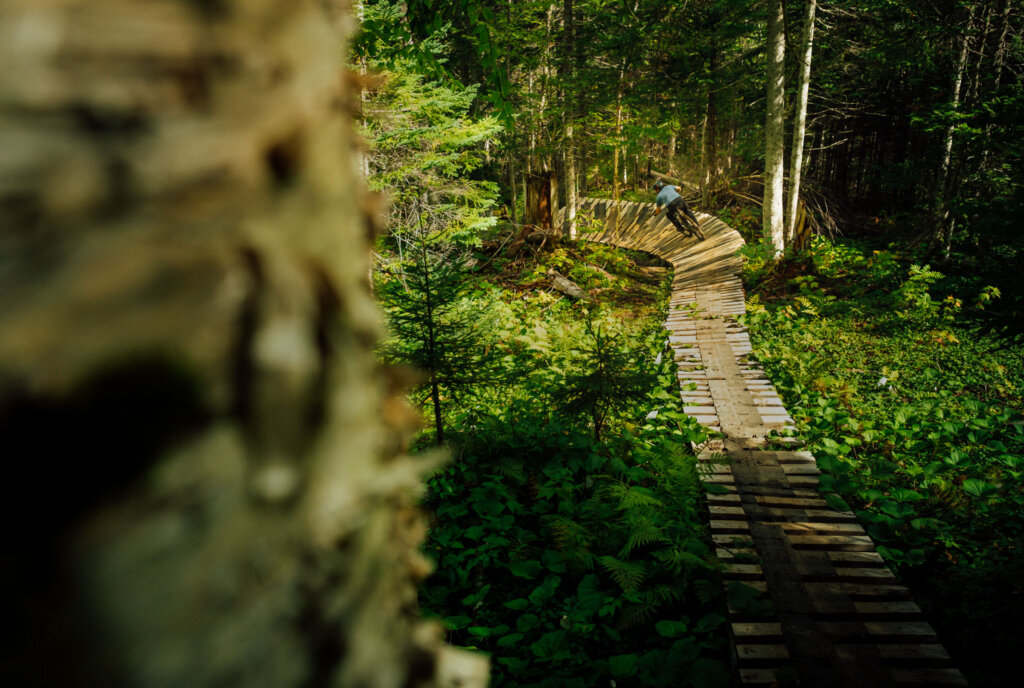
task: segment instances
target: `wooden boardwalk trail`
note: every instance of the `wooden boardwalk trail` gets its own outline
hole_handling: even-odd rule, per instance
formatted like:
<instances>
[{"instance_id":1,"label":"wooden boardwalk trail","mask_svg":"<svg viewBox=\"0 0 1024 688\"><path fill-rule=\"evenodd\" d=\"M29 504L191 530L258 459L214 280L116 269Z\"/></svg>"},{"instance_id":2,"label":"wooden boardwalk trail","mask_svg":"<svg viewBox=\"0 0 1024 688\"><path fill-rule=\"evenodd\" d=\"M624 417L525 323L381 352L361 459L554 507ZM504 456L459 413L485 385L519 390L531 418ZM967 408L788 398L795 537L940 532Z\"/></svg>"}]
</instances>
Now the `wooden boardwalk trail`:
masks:
<instances>
[{"instance_id":1,"label":"wooden boardwalk trail","mask_svg":"<svg viewBox=\"0 0 1024 688\"><path fill-rule=\"evenodd\" d=\"M700 452L706 482L724 487L723 494L708 494L712 534L731 585L744 584L766 593L772 603L730 609L739 681L744 685L792 685L834 688L898 686L967 686L906 588L898 584L853 513L830 509L817 490L819 472L813 455L792 443L780 451L765 451L765 437L793 424L771 382L748 356L752 349L746 332L734 318L744 312L744 293L739 277L741 262L735 252L744 244L739 234L717 218L699 214L705 242L681 236L663 216L653 217L654 204L623 202L616 227L614 203L607 200L583 199L580 215L597 223L598 231L580 235L587 239L651 253L674 265L673 291L667 325L676 359L686 413L723 435Z\"/></svg>"}]
</instances>

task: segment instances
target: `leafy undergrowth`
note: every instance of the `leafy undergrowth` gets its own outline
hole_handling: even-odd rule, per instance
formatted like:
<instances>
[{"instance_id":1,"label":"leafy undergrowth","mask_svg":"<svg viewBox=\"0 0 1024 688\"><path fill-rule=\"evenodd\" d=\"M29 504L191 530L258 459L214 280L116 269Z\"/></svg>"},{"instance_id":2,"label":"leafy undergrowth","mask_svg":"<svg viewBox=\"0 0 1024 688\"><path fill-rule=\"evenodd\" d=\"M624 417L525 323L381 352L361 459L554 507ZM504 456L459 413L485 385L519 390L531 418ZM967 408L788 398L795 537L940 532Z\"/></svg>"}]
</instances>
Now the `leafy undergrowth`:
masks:
<instances>
[{"instance_id":1,"label":"leafy undergrowth","mask_svg":"<svg viewBox=\"0 0 1024 688\"><path fill-rule=\"evenodd\" d=\"M706 528L696 461L689 444L706 441L704 429L682 413L674 362L665 347L667 335L661 326L670 288L666 277L638 282L628 275L643 274L648 258L594 244L568 243L516 260L480 255L473 296L475 312L485 313L493 338L497 377L447 401L448 439L455 461L429 479L425 505L433 518L426 549L438 566L420 594L424 611L444 619L451 643L491 654L493 685L584 687L625 681L628 685L713 687L729 685L728 646L721 581ZM555 267L596 295L593 303L573 303L546 288L542 275Z\"/></svg>"},{"instance_id":2,"label":"leafy undergrowth","mask_svg":"<svg viewBox=\"0 0 1024 688\"><path fill-rule=\"evenodd\" d=\"M824 471L821 485L834 507L852 506L892 567L911 587L973 685L1009 685L1013 651L1024 630L1024 491L1021 480L1024 469L1024 348L1020 343L992 337L964 312L979 312L999 295L992 289L937 298L931 294L943 276L925 266L905 266L886 250L866 254L855 248L818 241L811 252L777 265L767 262L756 247L747 249L746 279L752 290L747 319L756 351Z\"/></svg>"}]
</instances>

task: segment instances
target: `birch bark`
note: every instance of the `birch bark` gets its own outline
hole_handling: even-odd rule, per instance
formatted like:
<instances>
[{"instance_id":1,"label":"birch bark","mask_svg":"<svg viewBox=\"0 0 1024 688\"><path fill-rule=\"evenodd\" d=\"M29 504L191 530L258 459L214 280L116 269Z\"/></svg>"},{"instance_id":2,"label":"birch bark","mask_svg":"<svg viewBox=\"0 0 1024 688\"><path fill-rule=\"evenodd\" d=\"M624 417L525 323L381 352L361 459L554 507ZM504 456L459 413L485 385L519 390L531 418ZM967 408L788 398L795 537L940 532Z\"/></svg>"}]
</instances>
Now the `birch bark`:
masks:
<instances>
[{"instance_id":1,"label":"birch bark","mask_svg":"<svg viewBox=\"0 0 1024 688\"><path fill-rule=\"evenodd\" d=\"M783 29L784 15L782 0L768 0L767 65L767 99L765 133L766 147L764 196L763 201L763 227L764 239L776 255L781 254L785 247L784 240L783 196L784 188L784 71L785 41Z\"/></svg>"},{"instance_id":2,"label":"birch bark","mask_svg":"<svg viewBox=\"0 0 1024 688\"><path fill-rule=\"evenodd\" d=\"M788 246L793 240L799 204L799 197L803 163L803 156L806 127L806 117L809 92L816 6L816 0L808 0L806 17L803 31L800 70L794 126L790 172L790 182L784 241Z\"/></svg>"}]
</instances>

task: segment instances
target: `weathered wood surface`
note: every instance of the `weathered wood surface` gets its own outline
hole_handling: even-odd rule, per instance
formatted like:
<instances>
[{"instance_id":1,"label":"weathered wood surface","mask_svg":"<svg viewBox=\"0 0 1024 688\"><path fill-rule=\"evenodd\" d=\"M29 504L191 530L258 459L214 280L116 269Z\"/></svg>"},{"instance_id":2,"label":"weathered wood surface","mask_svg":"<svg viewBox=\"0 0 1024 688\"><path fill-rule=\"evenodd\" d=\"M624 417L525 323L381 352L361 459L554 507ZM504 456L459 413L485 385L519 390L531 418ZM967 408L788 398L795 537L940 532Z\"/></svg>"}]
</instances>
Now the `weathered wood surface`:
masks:
<instances>
[{"instance_id":1,"label":"weathered wood surface","mask_svg":"<svg viewBox=\"0 0 1024 688\"><path fill-rule=\"evenodd\" d=\"M722 434L699 453L705 482L725 488L726 493L708 496L711 532L728 580L766 591L776 611L762 618L745 610L731 609L739 679L743 685L779 685L799 676L799 685L826 688L863 688L881 686L966 686L906 589L897 583L852 513L831 510L817 492L818 472L813 455L789 440L789 451L764 451L769 432L793 427L793 422L759 365L747 357L752 350L747 333L734 318L746 311L740 278L742 237L719 219L698 213L705 241L680 235L663 215L653 217L654 204L583 199L580 213L598 227L581 238L649 252L674 265L673 292L666 326L679 368L678 378L686 413Z\"/></svg>"},{"instance_id":2,"label":"weathered wood surface","mask_svg":"<svg viewBox=\"0 0 1024 688\"><path fill-rule=\"evenodd\" d=\"M575 300L589 300L590 296L576 284L553 269L551 269L546 273L549 279L552 287L557 291Z\"/></svg>"},{"instance_id":3,"label":"weathered wood surface","mask_svg":"<svg viewBox=\"0 0 1024 688\"><path fill-rule=\"evenodd\" d=\"M402 455L403 438L414 432L417 415L403 405L403 382L383 374L373 354L380 326L367 281L376 207L356 175L357 142L352 132L353 80L346 71L346 38L355 28L349 0L0 0L0 437L7 494L0 504L6 536L0 582L8 597L0 669L7 686L294 688L305 686L480 686L487 681L487 660L445 647L441 625L418 618L416 586L431 568L418 550L426 528L416 505L430 461Z\"/></svg>"}]
</instances>

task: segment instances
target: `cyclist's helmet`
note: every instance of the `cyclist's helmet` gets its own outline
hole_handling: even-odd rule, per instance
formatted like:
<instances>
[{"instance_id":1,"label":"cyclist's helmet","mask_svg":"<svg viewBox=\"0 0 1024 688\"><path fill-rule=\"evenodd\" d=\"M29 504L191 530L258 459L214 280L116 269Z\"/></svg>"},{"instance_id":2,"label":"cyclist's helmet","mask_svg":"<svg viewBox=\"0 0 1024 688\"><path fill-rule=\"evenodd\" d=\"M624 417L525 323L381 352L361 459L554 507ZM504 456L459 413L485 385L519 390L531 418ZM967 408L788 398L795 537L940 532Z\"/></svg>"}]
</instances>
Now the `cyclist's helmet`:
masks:
<instances>
[{"instance_id":1,"label":"cyclist's helmet","mask_svg":"<svg viewBox=\"0 0 1024 688\"><path fill-rule=\"evenodd\" d=\"M659 180L654 183L653 188L656 191L660 191L665 185L663 181Z\"/></svg>"}]
</instances>

